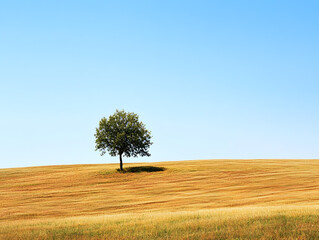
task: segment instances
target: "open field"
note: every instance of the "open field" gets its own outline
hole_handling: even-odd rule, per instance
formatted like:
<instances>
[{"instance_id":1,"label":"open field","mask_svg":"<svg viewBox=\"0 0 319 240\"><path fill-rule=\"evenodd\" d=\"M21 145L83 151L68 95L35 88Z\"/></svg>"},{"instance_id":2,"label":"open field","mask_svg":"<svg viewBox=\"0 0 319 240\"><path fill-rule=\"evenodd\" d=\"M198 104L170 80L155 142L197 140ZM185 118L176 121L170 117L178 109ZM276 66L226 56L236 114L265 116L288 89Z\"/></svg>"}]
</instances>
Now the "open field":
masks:
<instances>
[{"instance_id":1,"label":"open field","mask_svg":"<svg viewBox=\"0 0 319 240\"><path fill-rule=\"evenodd\" d=\"M319 223L318 219L319 207L288 207L256 207L226 208L211 210L205 210L185 212L172 212L131 214L104 215L98 216L90 216L56 219L11 222L0 226L0 236L4 239L124 239L217 239L319 239Z\"/></svg>"},{"instance_id":2,"label":"open field","mask_svg":"<svg viewBox=\"0 0 319 240\"><path fill-rule=\"evenodd\" d=\"M141 173L116 173L117 164L57 166L9 169L0 169L0 239L104 239L165 239L169 238L182 239L243 239L248 238L263 239L319 239L319 160L202 160L198 161L166 162L151 163L155 166L168 168L163 172ZM125 167L131 166L150 165L151 164L125 164Z\"/></svg>"}]
</instances>

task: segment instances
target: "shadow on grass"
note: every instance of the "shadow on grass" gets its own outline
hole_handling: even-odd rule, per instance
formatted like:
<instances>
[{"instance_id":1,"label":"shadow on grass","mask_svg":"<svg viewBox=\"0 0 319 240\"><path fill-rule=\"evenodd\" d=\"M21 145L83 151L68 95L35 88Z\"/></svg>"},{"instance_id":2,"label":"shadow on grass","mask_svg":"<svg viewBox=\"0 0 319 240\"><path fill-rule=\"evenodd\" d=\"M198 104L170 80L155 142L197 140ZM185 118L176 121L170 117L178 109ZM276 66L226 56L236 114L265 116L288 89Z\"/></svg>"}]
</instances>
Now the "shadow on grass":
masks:
<instances>
[{"instance_id":1,"label":"shadow on grass","mask_svg":"<svg viewBox=\"0 0 319 240\"><path fill-rule=\"evenodd\" d=\"M164 171L165 169L166 168L162 167L146 166L140 166L136 167L132 167L124 168L122 172L120 169L117 169L118 172L125 173L132 173L147 172L151 172Z\"/></svg>"}]
</instances>

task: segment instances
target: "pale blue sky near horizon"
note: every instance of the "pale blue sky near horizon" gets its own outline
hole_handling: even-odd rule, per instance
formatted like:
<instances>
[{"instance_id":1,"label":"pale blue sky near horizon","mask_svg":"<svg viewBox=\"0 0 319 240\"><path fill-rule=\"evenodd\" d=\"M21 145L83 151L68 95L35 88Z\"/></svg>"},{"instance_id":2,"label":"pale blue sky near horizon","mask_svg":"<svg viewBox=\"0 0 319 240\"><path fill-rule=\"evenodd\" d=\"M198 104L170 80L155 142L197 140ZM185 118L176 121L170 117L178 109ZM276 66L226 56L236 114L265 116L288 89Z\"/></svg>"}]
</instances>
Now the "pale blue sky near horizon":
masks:
<instances>
[{"instance_id":1,"label":"pale blue sky near horizon","mask_svg":"<svg viewBox=\"0 0 319 240\"><path fill-rule=\"evenodd\" d=\"M124 163L180 160L211 159L297 158L310 159L319 158L319 15L319 1L314 1L98 1L0 1L0 168L46 165L74 164L117 163L118 157L101 156L95 150L94 133L100 119L113 114L116 109L137 113L152 133L154 143L150 149L151 157L124 158Z\"/></svg>"}]
</instances>

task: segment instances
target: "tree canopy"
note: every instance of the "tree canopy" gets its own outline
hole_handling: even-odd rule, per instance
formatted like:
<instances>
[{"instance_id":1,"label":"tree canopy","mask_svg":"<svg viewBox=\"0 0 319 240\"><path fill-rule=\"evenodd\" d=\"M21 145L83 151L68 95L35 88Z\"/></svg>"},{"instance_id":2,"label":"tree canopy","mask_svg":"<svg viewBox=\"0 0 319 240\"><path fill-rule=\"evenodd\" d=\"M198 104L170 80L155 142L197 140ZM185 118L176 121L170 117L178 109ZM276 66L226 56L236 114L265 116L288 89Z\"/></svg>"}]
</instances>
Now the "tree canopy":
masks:
<instances>
[{"instance_id":1,"label":"tree canopy","mask_svg":"<svg viewBox=\"0 0 319 240\"><path fill-rule=\"evenodd\" d=\"M95 151L99 150L103 156L107 151L111 156L115 156L119 155L120 161L120 170L123 170L122 156L129 157L146 156L150 156L150 153L148 151L149 147L153 144L150 140L151 140L151 132L146 129L144 123L139 121L139 116L132 112L128 112L116 110L116 112L107 119L104 117L100 120L98 129L97 127L95 135L96 139L95 144L96 142Z\"/></svg>"}]
</instances>

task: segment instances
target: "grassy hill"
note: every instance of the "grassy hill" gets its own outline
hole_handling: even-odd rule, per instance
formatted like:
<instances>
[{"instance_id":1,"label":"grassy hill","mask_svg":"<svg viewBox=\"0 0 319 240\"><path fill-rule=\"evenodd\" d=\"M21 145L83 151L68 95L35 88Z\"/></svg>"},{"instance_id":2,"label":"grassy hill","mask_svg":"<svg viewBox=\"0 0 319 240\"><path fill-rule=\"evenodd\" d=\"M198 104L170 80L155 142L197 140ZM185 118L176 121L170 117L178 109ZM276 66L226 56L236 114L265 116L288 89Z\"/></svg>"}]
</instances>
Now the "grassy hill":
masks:
<instances>
[{"instance_id":1,"label":"grassy hill","mask_svg":"<svg viewBox=\"0 0 319 240\"><path fill-rule=\"evenodd\" d=\"M117 164L53 166L7 169L0 169L0 239L155 239L244 239L248 238L263 239L318 239L319 217L319 160L201 160L199 161L162 162L151 164L158 167L164 167L168 170L162 172L120 173L116 172ZM150 164L125 164L125 167L140 166Z\"/></svg>"}]
</instances>

